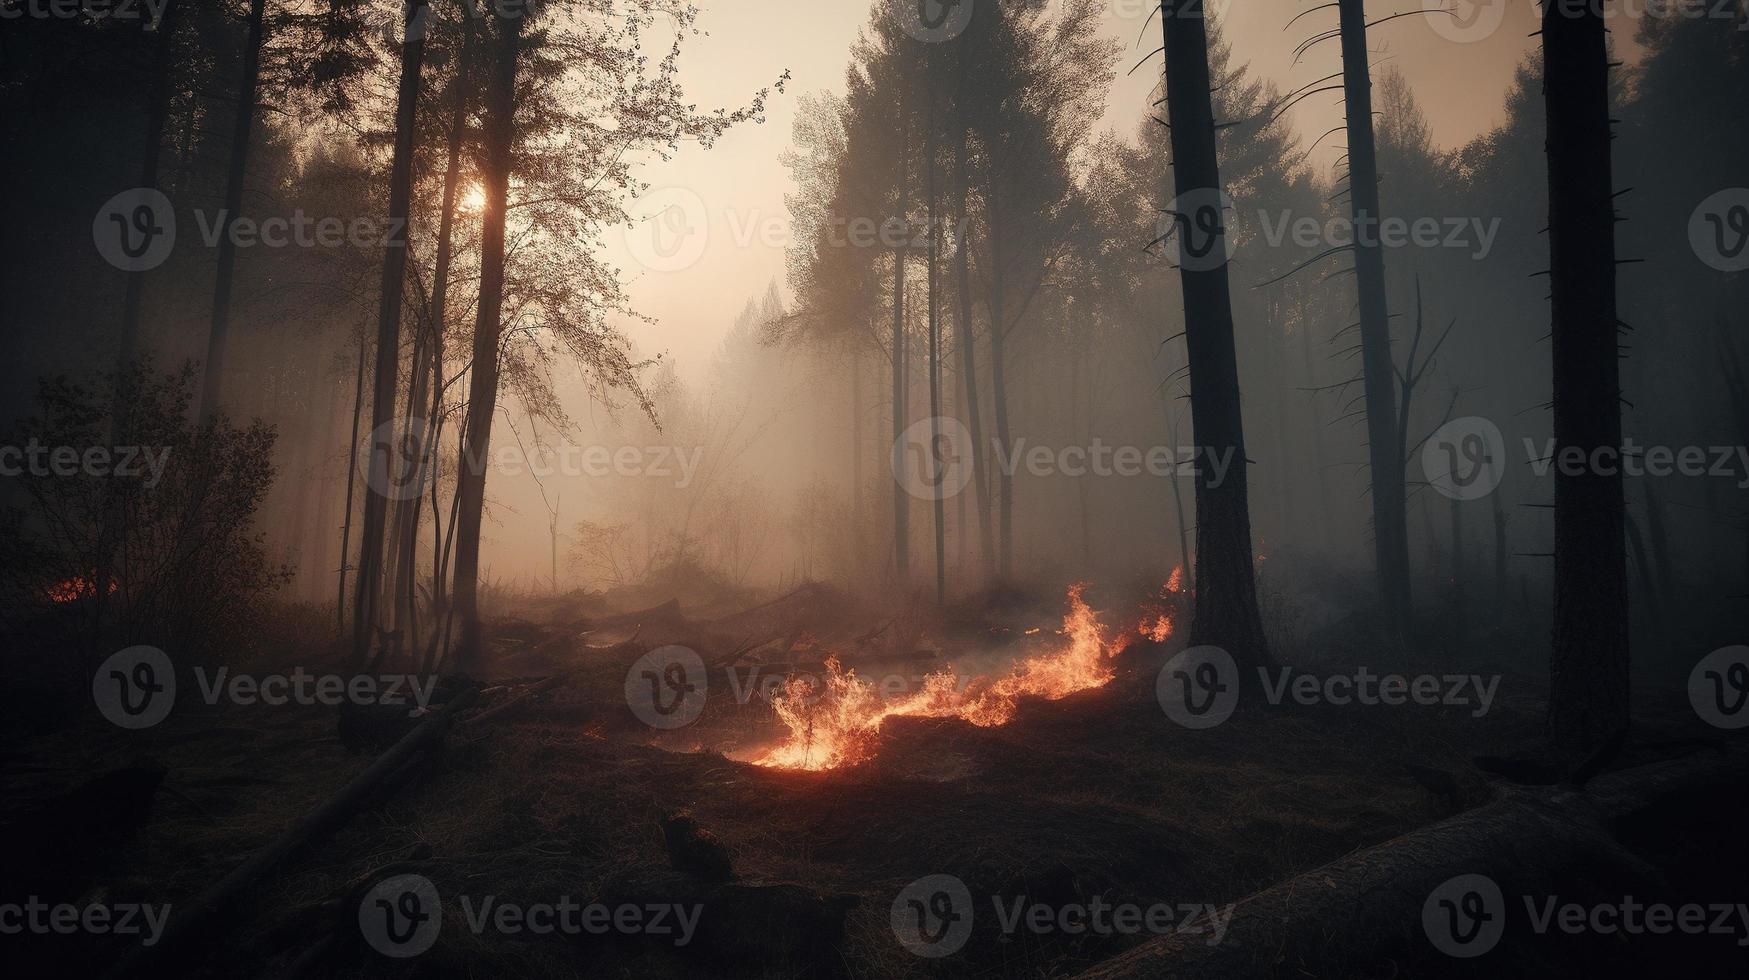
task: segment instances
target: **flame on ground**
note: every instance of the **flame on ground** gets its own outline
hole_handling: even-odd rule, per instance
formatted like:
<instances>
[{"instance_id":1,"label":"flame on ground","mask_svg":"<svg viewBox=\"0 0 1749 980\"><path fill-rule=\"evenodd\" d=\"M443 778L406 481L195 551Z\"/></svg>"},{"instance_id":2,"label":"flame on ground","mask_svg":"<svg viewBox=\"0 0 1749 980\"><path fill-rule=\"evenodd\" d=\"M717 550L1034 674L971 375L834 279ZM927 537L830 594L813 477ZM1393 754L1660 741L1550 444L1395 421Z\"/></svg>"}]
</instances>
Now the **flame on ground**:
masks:
<instances>
[{"instance_id":1,"label":"flame on ground","mask_svg":"<svg viewBox=\"0 0 1749 980\"><path fill-rule=\"evenodd\" d=\"M902 716L962 719L980 727L995 727L1012 720L1021 697L1035 696L1053 700L1107 684L1114 675L1109 660L1123 648L1121 643L1107 644L1095 614L1082 598L1084 584L1070 587L1062 634L1069 641L1066 648L1018 661L1007 675L974 677L962 683L952 669L927 675L920 690L895 700L884 699L876 686L843 669L835 657L828 660L823 690L817 691L807 678L792 678L770 703L790 733L788 740L754 761L761 766L818 771L864 762L873 754L881 725L887 717Z\"/></svg>"},{"instance_id":2,"label":"flame on ground","mask_svg":"<svg viewBox=\"0 0 1749 980\"><path fill-rule=\"evenodd\" d=\"M1173 635L1174 625L1171 611L1176 599L1183 590L1183 565L1174 569L1159 596L1137 627L1138 634L1155 643L1162 643Z\"/></svg>"}]
</instances>

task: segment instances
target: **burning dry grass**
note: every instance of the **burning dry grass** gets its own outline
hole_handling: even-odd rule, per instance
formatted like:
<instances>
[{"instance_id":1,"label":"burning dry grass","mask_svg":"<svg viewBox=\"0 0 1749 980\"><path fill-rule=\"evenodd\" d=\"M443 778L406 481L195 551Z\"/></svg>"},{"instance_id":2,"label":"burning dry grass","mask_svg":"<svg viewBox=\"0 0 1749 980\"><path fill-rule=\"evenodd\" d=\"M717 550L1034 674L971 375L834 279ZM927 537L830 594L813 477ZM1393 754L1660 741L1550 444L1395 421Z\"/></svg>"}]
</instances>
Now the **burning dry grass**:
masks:
<instances>
[{"instance_id":1,"label":"burning dry grass","mask_svg":"<svg viewBox=\"0 0 1749 980\"><path fill-rule=\"evenodd\" d=\"M788 740L755 760L763 766L818 771L861 763L871 756L884 721L896 717L957 718L980 727L1000 726L1012 720L1023 696L1054 700L1108 683L1114 677L1110 660L1122 649L1126 639L1108 642L1097 616L1084 599L1084 585L1078 584L1068 591L1069 610L1060 633L1065 642L1060 649L1019 660L1005 673L960 678L953 667L924 675L919 691L897 698L889 698L834 657L827 659L825 678L794 677L770 700L773 710L789 732Z\"/></svg>"}]
</instances>

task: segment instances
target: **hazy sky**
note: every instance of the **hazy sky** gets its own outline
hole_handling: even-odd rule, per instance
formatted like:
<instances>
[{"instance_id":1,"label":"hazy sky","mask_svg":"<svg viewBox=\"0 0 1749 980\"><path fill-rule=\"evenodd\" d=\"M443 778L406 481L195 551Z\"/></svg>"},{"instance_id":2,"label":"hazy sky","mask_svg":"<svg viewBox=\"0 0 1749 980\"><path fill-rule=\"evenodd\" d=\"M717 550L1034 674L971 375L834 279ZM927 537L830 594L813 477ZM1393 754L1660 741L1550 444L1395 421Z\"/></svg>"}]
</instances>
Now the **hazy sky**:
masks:
<instances>
[{"instance_id":1,"label":"hazy sky","mask_svg":"<svg viewBox=\"0 0 1749 980\"><path fill-rule=\"evenodd\" d=\"M667 226L661 239L675 252L651 255L652 227L610 234L610 252L628 272L636 308L659 319L657 327L637 326L633 333L642 351L668 350L686 380L699 380L736 311L784 272L789 177L777 158L789 144L797 95L824 90L842 92L849 51L875 0L703 0L701 24L711 35L691 42L683 58L683 77L690 99L702 106L737 105L788 68L794 76L788 95L773 97L766 124L737 129L709 152L688 146L674 161L646 167L645 177L664 192L646 212L677 204L691 214L687 227ZM1398 67L1413 85L1441 145L1457 146L1501 121L1501 104L1516 65L1534 45L1535 0L1482 0L1503 23L1484 39L1460 43L1437 34L1430 21L1442 14L1400 18L1373 30L1374 65ZM1335 10L1313 12L1284 33L1288 20L1322 0L1217 2L1236 60L1288 90L1340 69L1336 43L1321 43L1296 65L1289 63L1296 43L1335 24ZM1108 0L1104 28L1125 47L1102 126L1131 136L1143 117L1160 71L1158 57L1125 78L1131 66L1159 45L1159 21L1147 22L1151 0ZM1292 111L1308 142L1342 121L1335 93L1312 96ZM1371 19L1418 8L1424 0L1370 0ZM1472 0L1450 0L1472 13Z\"/></svg>"}]
</instances>

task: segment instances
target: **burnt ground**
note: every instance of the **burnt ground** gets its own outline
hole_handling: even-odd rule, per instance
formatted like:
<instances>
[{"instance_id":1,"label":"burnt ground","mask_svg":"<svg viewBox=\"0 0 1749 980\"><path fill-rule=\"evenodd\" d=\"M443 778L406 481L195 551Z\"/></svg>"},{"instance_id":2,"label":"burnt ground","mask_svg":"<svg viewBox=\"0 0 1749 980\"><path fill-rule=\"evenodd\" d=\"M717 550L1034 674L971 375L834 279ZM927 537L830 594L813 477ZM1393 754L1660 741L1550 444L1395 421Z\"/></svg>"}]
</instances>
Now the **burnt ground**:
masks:
<instances>
[{"instance_id":1,"label":"burnt ground","mask_svg":"<svg viewBox=\"0 0 1749 980\"><path fill-rule=\"evenodd\" d=\"M1224 726L1195 732L1169 722L1154 695L1155 675L1183 642L1136 643L1119 656L1111 684L1054 701L1027 700L1011 724L981 729L957 720L889 719L871 762L832 772L779 771L739 761L783 735L769 707L711 673L711 696L698 723L664 734L641 723L626 706L625 673L644 649L679 642L718 659L775 634L778 642L743 652L739 669L779 675L836 651L866 674L929 670L933 646L1018 653L1052 642L1050 601L1007 596L957 608L941 621L884 616L820 588L745 613L680 605L628 620L558 599L527 603L494 621L488 699L513 694L518 683L571 671L571 683L491 722L450 732L445 750L316 845L300 848L187 944L148 964L144 972L193 976L859 977L1072 975L1141 941L1136 937L997 932L991 896L1048 902L1225 903L1489 800L1496 780L1471 763L1479 755L1509 756L1537 740L1544 683L1532 673L1505 671L1492 710L1476 718L1473 706L1242 707ZM138 733L111 727L90 707L12 688L37 732L12 734L2 757L11 866L35 868L45 900L187 904L363 771L374 755L343 743L331 707L207 705L184 693L168 721ZM685 947L655 937L474 932L460 898L477 903L704 901L714 925ZM431 950L403 962L379 956L359 938L360 897L373 882L398 872L426 876L442 897L442 931ZM913 880L941 873L963 879L981 916L963 950L936 960L902 948L889 921L896 897ZM1618 767L1714 744L1721 733L1698 724L1680 692L1637 692L1643 722ZM85 822L42 822L64 795L99 774L134 767L165 773L140 819L111 807ZM96 937L4 937L21 959L69 975L94 975L130 947ZM728 854L737 880L725 886L674 871L662 821L686 813ZM1349 964L1333 976L1465 974L1469 962L1432 960L1425 938L1409 936L1399 961ZM1296 667L1335 672L1357 664L1340 620L1293 644ZM232 666L237 670L287 669L318 624L309 620ZM1466 670L1495 671L1525 637L1493 636ZM1375 671L1451 673L1448 656L1368 665ZM1106 596L1107 621L1132 622L1133 604ZM1516 961L1526 973L1560 967L1538 954ZM1482 960L1475 971L1516 976L1512 962ZM41 735L42 716L64 720L62 729ZM1712 975L1713 951L1690 973Z\"/></svg>"}]
</instances>

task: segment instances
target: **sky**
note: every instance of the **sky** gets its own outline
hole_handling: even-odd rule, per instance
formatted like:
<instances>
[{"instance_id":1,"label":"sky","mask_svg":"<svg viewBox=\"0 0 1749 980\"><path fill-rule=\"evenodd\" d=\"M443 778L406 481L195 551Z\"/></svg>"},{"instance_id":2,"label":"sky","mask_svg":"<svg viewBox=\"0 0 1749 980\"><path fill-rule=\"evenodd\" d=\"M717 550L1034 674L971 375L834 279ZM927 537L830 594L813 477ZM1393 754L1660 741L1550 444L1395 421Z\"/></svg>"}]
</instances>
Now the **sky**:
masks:
<instances>
[{"instance_id":1,"label":"sky","mask_svg":"<svg viewBox=\"0 0 1749 980\"><path fill-rule=\"evenodd\" d=\"M775 279L782 286L788 223L784 197L792 188L779 156L789 146L798 95L823 91L842 93L850 49L876 0L700 0L700 25L710 35L690 40L682 61L682 78L691 100L703 107L740 105L787 70L793 75L786 95L773 95L764 125L737 128L709 151L690 145L669 162L651 161L641 173L654 190L632 210L635 216L659 215L659 220L608 234L607 254L626 270L634 308L658 321L629 327L641 352L667 352L688 384L701 382L736 313ZM1393 66L1407 77L1427 115L1437 144L1454 148L1503 122L1503 101L1517 65L1535 48L1536 0L1369 0L1370 20L1448 2L1461 10L1399 18L1374 28L1370 40L1376 73ZM1336 43L1324 42L1293 64L1297 43L1335 24L1335 10L1315 11L1284 31L1289 19L1325 0L1215 0L1237 63L1287 91L1341 69ZM1157 55L1131 74L1129 69L1160 45L1158 20L1149 20L1152 0L1107 0L1103 29L1124 46L1102 127L1132 137L1146 113L1161 70ZM1291 111L1306 144L1343 121L1336 92L1308 98Z\"/></svg>"}]
</instances>

